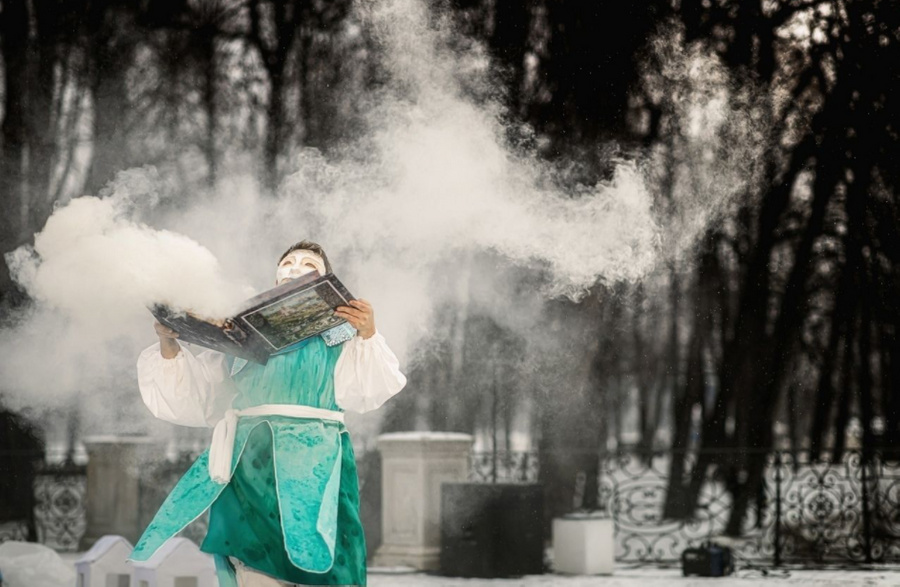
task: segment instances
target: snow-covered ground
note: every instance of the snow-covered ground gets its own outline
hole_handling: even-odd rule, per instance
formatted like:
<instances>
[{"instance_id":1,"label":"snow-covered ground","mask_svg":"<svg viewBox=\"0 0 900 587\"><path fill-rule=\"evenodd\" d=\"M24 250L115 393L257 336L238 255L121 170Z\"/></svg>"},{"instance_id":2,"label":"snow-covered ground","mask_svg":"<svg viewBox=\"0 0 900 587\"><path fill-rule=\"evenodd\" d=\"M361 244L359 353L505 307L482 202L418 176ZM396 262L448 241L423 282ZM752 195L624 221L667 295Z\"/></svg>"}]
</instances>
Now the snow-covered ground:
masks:
<instances>
[{"instance_id":1,"label":"snow-covered ground","mask_svg":"<svg viewBox=\"0 0 900 587\"><path fill-rule=\"evenodd\" d=\"M444 577L401 569L370 568L368 587L717 587L751 587L764 582L765 587L786 587L805 586L830 587L900 587L900 568L875 568L868 570L831 570L775 569L766 566L755 569L740 569L731 577L714 578L683 577L679 569L635 566L618 566L612 576L567 576L551 574L529 576L517 579L469 579ZM73 566L78 554L68 553L61 557Z\"/></svg>"},{"instance_id":2,"label":"snow-covered ground","mask_svg":"<svg viewBox=\"0 0 900 587\"><path fill-rule=\"evenodd\" d=\"M519 579L463 579L442 577L417 573L402 574L386 573L374 568L369 577L369 587L694 587L732 586L747 587L764 582L765 587L782 587L804 585L823 587L865 587L900 586L900 569L850 570L754 570L740 570L733 576L722 578L684 578L678 569L635 568L617 569L613 576L594 577L549 575L530 576Z\"/></svg>"}]
</instances>

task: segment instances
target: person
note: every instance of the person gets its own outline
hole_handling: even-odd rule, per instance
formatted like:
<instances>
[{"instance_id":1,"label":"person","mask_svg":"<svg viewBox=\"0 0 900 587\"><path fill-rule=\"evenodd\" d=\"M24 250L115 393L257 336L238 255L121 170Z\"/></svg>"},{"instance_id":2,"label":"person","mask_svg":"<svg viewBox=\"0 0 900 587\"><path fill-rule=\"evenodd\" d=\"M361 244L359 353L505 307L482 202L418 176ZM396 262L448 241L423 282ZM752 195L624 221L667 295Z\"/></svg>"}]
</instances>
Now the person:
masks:
<instances>
[{"instance_id":1,"label":"person","mask_svg":"<svg viewBox=\"0 0 900 587\"><path fill-rule=\"evenodd\" d=\"M130 559L144 562L167 540L209 510L209 526L200 549L215 556L220 586L263 587L289 585L366 585L366 548L359 512L359 491L353 448L343 421L344 410L362 413L376 409L406 386L397 358L376 328L374 311L371 303L359 298L334 312L352 326L347 337L311 337L271 357L265 366L207 350L194 355L180 345L177 333L158 323L154 325L160 341L142 352L137 363L141 398L155 417L184 426L215 426L210 449L201 455L173 489L136 545ZM329 273L332 267L323 249L315 243L303 240L286 250L276 268L276 285L310 272Z\"/></svg>"}]
</instances>

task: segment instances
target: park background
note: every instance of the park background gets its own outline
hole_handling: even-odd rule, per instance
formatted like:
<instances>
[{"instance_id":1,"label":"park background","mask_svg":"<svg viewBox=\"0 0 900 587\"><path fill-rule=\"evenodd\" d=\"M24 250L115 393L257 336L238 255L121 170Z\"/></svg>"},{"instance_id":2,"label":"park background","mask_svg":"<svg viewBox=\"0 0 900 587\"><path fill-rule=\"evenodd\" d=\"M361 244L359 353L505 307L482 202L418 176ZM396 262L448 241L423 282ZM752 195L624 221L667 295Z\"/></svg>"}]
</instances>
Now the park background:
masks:
<instances>
[{"instance_id":1,"label":"park background","mask_svg":"<svg viewBox=\"0 0 900 587\"><path fill-rule=\"evenodd\" d=\"M153 341L148 314L139 334L132 309L116 313L117 284L137 277L151 247L131 253L135 271L91 284L45 278L53 267L91 276L91 254L102 269L122 265L126 257L102 256L119 240L79 249L78 230L51 234L52 226L79 226L64 214L87 193L112 206L81 217L87 232L170 229L197 240L230 272L263 289L279 252L304 236L319 238L350 286L367 286L409 377L408 388L379 412L355 421L369 528L379 527L377 434L404 431L466 432L475 436L470 475L474 481L539 481L544 487L546 519L576 510L605 510L616 518L620 559L668 561L709 532L744 537L743 555L766 560L850 564L899 560L900 342L898 335L898 92L900 13L891 2L850 0L607 2L476 0L287 1L243 0L3 0L0 21L0 225L2 320L0 384L0 515L5 534L77 549L83 533L85 436L144 434L169 440L148 485L145 515L207 441L208 431L177 429L152 421L138 399L133 364L139 349Z\"/></svg>"}]
</instances>

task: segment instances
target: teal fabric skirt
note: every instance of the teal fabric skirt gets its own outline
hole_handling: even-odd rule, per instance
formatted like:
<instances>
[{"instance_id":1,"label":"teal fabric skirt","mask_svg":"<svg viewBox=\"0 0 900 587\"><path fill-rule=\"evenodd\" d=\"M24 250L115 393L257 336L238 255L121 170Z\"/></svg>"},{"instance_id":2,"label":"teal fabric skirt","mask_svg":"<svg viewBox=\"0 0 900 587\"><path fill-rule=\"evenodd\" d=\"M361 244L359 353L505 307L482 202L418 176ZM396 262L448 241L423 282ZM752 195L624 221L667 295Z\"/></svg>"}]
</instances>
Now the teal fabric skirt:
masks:
<instances>
[{"instance_id":1,"label":"teal fabric skirt","mask_svg":"<svg viewBox=\"0 0 900 587\"><path fill-rule=\"evenodd\" d=\"M208 553L237 558L249 567L288 582L304 585L366 585L366 546L359 514L358 480L352 445L344 425L335 422L274 417L241 418L236 434L232 480L227 484L217 484L208 477L208 453L201 455L172 491L139 541L132 555L132 560L146 560L167 540L209 509L209 530L200 548Z\"/></svg>"}]
</instances>

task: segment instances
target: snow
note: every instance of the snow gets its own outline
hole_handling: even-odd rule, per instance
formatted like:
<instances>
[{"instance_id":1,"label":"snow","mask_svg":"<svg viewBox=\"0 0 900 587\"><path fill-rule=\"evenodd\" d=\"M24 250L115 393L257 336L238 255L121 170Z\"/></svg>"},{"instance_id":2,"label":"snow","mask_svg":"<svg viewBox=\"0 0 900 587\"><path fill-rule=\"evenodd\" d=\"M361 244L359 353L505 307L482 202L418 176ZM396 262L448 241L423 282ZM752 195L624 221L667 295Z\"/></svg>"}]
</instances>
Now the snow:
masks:
<instances>
[{"instance_id":1,"label":"snow","mask_svg":"<svg viewBox=\"0 0 900 587\"><path fill-rule=\"evenodd\" d=\"M868 570L833 570L775 569L771 567L747 568L740 569L731 577L715 578L683 577L678 568L619 566L612 576L566 576L549 574L513 579L469 579L444 577L416 572L404 567L369 567L368 587L732 587L788 587L805 586L828 587L892 587L900 585L900 567L875 567ZM79 555L67 552L62 558L73 564Z\"/></svg>"},{"instance_id":2,"label":"snow","mask_svg":"<svg viewBox=\"0 0 900 587\"><path fill-rule=\"evenodd\" d=\"M117 535L105 535L98 540L89 551L84 554L76 563L93 563L100 559L105 554L113 548L117 543L122 543L126 546L129 553L134 547L124 538Z\"/></svg>"},{"instance_id":3,"label":"snow","mask_svg":"<svg viewBox=\"0 0 900 587\"><path fill-rule=\"evenodd\" d=\"M409 432L400 432L380 434L377 440L420 442L427 440L432 441L472 441L472 436L464 433L442 432L420 431L413 431Z\"/></svg>"},{"instance_id":4,"label":"snow","mask_svg":"<svg viewBox=\"0 0 900 587\"><path fill-rule=\"evenodd\" d=\"M43 545L16 541L8 541L0 545L0 569L5 587L61 587L75 584L76 574L73 565L66 563L57 553Z\"/></svg>"},{"instance_id":5,"label":"snow","mask_svg":"<svg viewBox=\"0 0 900 587\"><path fill-rule=\"evenodd\" d=\"M369 575L368 587L710 587L714 585L718 587L750 587L765 582L765 587L782 587L802 585L821 587L875 587L900 585L900 569L846 570L788 570L765 568L750 570L740 570L730 577L716 578L683 577L679 569L640 568L617 569L613 576L564 576L551 574L525 577L520 579L473 579L451 578L415 573L382 572L373 568Z\"/></svg>"}]
</instances>

